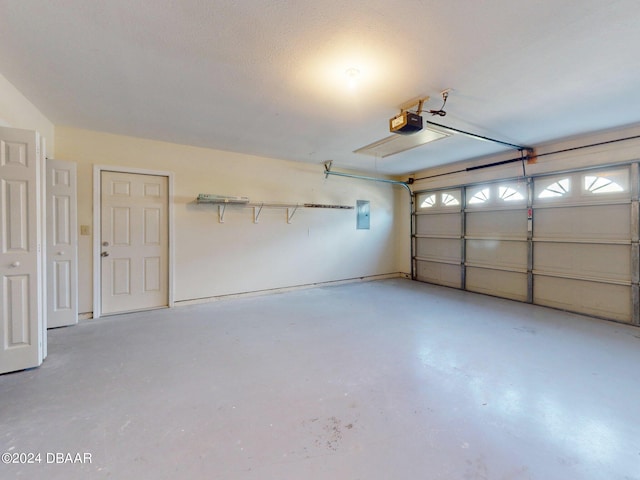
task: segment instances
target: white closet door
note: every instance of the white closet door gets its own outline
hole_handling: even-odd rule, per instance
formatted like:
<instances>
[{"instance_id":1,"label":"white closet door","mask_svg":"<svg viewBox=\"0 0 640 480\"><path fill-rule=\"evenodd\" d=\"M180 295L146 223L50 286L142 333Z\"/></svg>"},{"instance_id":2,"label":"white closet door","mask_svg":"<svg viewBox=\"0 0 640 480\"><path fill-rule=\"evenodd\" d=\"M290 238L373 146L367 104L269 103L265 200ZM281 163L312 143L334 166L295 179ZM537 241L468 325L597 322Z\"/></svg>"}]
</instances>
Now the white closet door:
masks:
<instances>
[{"instance_id":1,"label":"white closet door","mask_svg":"<svg viewBox=\"0 0 640 480\"><path fill-rule=\"evenodd\" d=\"M4 373L39 366L42 362L44 354L44 333L40 301L42 297L41 286L41 227L38 221L41 206L40 161L40 140L37 132L0 127L0 274L2 281L0 300L0 373Z\"/></svg>"},{"instance_id":2,"label":"white closet door","mask_svg":"<svg viewBox=\"0 0 640 480\"><path fill-rule=\"evenodd\" d=\"M46 188L47 200L47 293L48 329L76 324L78 320L77 293L77 214L76 181L76 164L72 162L48 159Z\"/></svg>"}]
</instances>

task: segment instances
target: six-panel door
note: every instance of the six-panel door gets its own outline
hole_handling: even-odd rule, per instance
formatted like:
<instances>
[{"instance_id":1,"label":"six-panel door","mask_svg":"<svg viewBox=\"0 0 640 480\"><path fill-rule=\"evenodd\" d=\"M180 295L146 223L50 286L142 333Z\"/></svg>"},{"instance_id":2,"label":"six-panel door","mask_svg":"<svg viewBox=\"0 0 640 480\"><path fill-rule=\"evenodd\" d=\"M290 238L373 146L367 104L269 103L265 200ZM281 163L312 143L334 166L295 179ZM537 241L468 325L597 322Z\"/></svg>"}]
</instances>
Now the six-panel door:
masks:
<instances>
[{"instance_id":1,"label":"six-panel door","mask_svg":"<svg viewBox=\"0 0 640 480\"><path fill-rule=\"evenodd\" d=\"M77 324L78 319L77 284L77 216L76 183L76 163L49 159L46 166L47 172L46 178L47 214L46 220L47 228L47 310L48 328L53 328Z\"/></svg>"},{"instance_id":2,"label":"six-panel door","mask_svg":"<svg viewBox=\"0 0 640 480\"><path fill-rule=\"evenodd\" d=\"M0 327L0 373L4 373L39 366L43 359L43 325L40 318L41 283L40 279L41 231L38 221L41 202L39 174L39 138L36 132L16 129L0 128Z\"/></svg>"},{"instance_id":3,"label":"six-panel door","mask_svg":"<svg viewBox=\"0 0 640 480\"><path fill-rule=\"evenodd\" d=\"M162 176L103 171L101 175L101 314L109 314L168 306L168 177Z\"/></svg>"}]
</instances>

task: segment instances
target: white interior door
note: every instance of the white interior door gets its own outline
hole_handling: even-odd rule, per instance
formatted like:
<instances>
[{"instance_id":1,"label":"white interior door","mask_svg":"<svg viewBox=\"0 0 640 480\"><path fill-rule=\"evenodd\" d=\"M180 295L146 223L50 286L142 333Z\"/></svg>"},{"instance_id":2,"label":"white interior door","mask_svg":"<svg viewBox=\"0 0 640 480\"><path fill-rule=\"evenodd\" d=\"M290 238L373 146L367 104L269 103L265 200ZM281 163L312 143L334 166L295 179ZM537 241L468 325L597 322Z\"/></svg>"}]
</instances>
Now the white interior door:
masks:
<instances>
[{"instance_id":1,"label":"white interior door","mask_svg":"<svg viewBox=\"0 0 640 480\"><path fill-rule=\"evenodd\" d=\"M77 214L76 181L76 164L72 162L48 159L46 165L47 173L46 177L47 213L46 219L47 241L47 307L48 329L76 324L78 320L77 293Z\"/></svg>"},{"instance_id":2,"label":"white interior door","mask_svg":"<svg viewBox=\"0 0 640 480\"><path fill-rule=\"evenodd\" d=\"M39 366L44 358L44 332L41 305L42 294L41 289L41 226L38 221L41 206L40 161L40 136L34 131L0 128L0 275L2 282L0 297L0 373L4 373Z\"/></svg>"},{"instance_id":3,"label":"white interior door","mask_svg":"<svg viewBox=\"0 0 640 480\"><path fill-rule=\"evenodd\" d=\"M164 176L103 171L101 177L101 314L110 314L168 306L168 256L168 178Z\"/></svg>"}]
</instances>

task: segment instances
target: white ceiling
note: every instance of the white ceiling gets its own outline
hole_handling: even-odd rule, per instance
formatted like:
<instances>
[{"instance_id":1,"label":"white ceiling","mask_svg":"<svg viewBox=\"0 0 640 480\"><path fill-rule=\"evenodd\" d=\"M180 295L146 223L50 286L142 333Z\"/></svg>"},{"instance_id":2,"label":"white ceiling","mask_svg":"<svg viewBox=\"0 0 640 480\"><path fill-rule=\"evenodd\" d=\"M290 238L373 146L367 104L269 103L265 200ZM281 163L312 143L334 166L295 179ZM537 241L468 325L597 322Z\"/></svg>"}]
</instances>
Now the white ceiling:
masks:
<instances>
[{"instance_id":1,"label":"white ceiling","mask_svg":"<svg viewBox=\"0 0 640 480\"><path fill-rule=\"evenodd\" d=\"M382 160L354 154L354 150L389 135L388 120L410 99L430 94L427 110L441 107L440 90L452 88L444 117L433 117L433 121L520 145L532 145L567 136L640 122L640 5L637 0L329 0L0 0L0 72L56 124L318 164L332 159L335 166L379 173L400 174L504 150L501 146L456 135ZM357 89L349 89L345 71L353 66L361 71Z\"/></svg>"}]
</instances>

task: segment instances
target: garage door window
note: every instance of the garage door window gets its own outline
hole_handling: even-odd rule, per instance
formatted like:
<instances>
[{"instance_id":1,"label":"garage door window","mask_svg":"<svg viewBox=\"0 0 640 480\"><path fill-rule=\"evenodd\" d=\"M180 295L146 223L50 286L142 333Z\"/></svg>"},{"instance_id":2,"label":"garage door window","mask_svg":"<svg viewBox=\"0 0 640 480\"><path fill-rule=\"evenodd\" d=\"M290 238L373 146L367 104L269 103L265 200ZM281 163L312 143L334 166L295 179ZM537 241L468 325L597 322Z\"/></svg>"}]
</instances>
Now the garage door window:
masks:
<instances>
[{"instance_id":1,"label":"garage door window","mask_svg":"<svg viewBox=\"0 0 640 480\"><path fill-rule=\"evenodd\" d=\"M499 186L498 191L499 197L502 201L515 203L520 201L524 201L526 198L523 191L522 192L522 187L504 186Z\"/></svg>"},{"instance_id":2,"label":"garage door window","mask_svg":"<svg viewBox=\"0 0 640 480\"><path fill-rule=\"evenodd\" d=\"M621 170L611 171L600 173L591 173L583 175L583 184L584 194L589 195L605 195L614 194L627 191L629 187L629 173L628 169L623 169Z\"/></svg>"},{"instance_id":3,"label":"garage door window","mask_svg":"<svg viewBox=\"0 0 640 480\"><path fill-rule=\"evenodd\" d=\"M618 192L625 190L620 185L613 181L605 177L591 176L585 176L584 181L584 187L586 191L596 194Z\"/></svg>"},{"instance_id":4,"label":"garage door window","mask_svg":"<svg viewBox=\"0 0 640 480\"><path fill-rule=\"evenodd\" d=\"M429 209L433 210L448 209L452 207L460 206L461 196L460 190L452 190L435 193L427 193L419 195L417 203L418 203L419 209L424 210Z\"/></svg>"},{"instance_id":5,"label":"garage door window","mask_svg":"<svg viewBox=\"0 0 640 480\"><path fill-rule=\"evenodd\" d=\"M551 198L567 196L570 194L570 190L571 182L570 178L564 178L559 180L555 181L548 185L538 194L538 198L542 199L547 198Z\"/></svg>"},{"instance_id":6,"label":"garage door window","mask_svg":"<svg viewBox=\"0 0 640 480\"><path fill-rule=\"evenodd\" d=\"M468 202L470 205L474 205L486 203L490 200L490 188L483 188L472 195Z\"/></svg>"},{"instance_id":7,"label":"garage door window","mask_svg":"<svg viewBox=\"0 0 640 480\"><path fill-rule=\"evenodd\" d=\"M583 172L578 172L561 176L536 179L535 184L535 198L537 202L542 203L550 202L581 203L601 202L629 198L629 169L625 167L620 169ZM598 201L593 197L600 197Z\"/></svg>"},{"instance_id":8,"label":"garage door window","mask_svg":"<svg viewBox=\"0 0 640 480\"><path fill-rule=\"evenodd\" d=\"M442 206L447 207L457 206L460 205L460 195L459 191L457 192L442 192L441 197Z\"/></svg>"},{"instance_id":9,"label":"garage door window","mask_svg":"<svg viewBox=\"0 0 640 480\"><path fill-rule=\"evenodd\" d=\"M436 194L432 194L425 196L419 200L420 206L420 208L431 208L435 206L437 201L437 197Z\"/></svg>"},{"instance_id":10,"label":"garage door window","mask_svg":"<svg viewBox=\"0 0 640 480\"><path fill-rule=\"evenodd\" d=\"M492 205L495 206L514 206L526 203L526 184L515 182L501 184L485 185L469 188L467 194L467 206L474 207L480 207Z\"/></svg>"}]
</instances>

